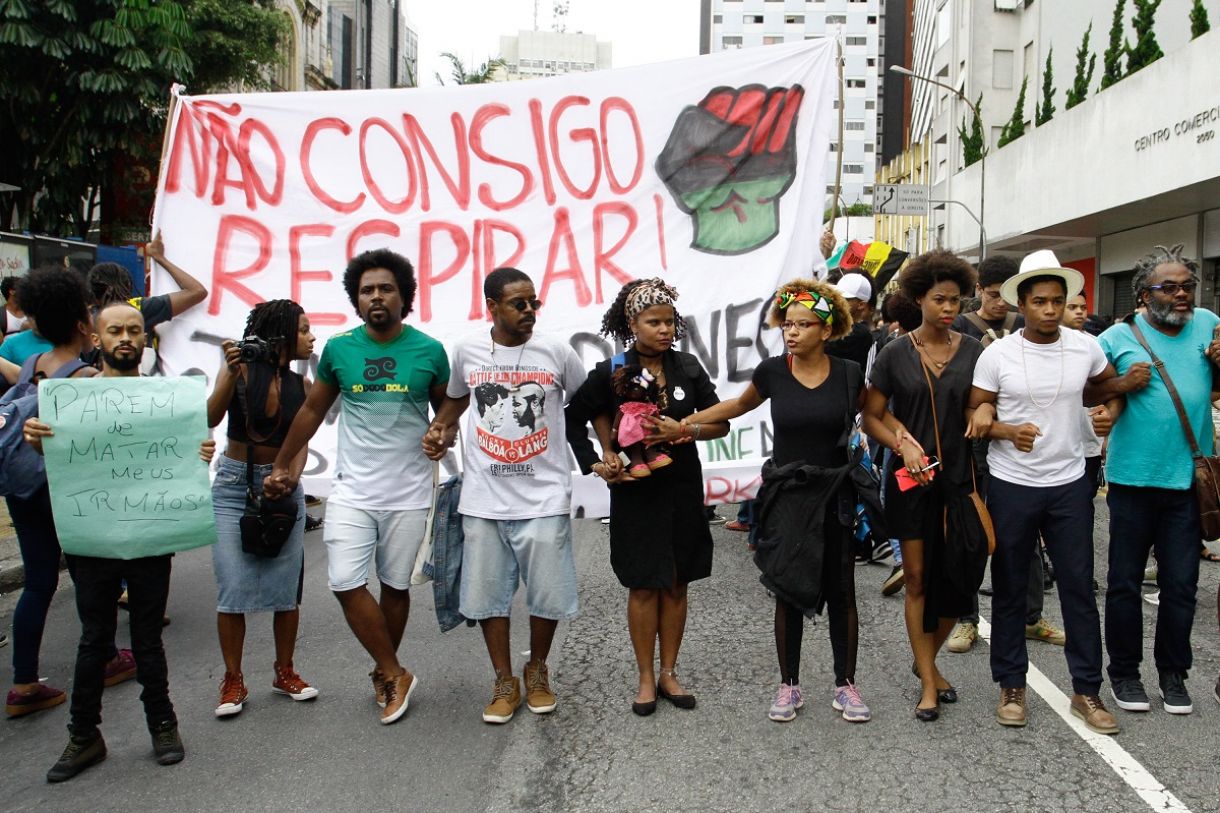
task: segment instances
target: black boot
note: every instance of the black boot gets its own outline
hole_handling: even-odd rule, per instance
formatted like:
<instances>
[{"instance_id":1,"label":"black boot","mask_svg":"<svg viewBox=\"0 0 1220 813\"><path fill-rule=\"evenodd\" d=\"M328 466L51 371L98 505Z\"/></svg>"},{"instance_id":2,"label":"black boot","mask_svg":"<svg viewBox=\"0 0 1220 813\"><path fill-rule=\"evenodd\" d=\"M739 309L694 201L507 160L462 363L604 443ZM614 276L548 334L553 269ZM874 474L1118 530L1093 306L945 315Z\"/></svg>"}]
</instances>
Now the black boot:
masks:
<instances>
[{"instance_id":1,"label":"black boot","mask_svg":"<svg viewBox=\"0 0 1220 813\"><path fill-rule=\"evenodd\" d=\"M151 733L156 760L160 765L171 765L181 762L185 756L185 750L178 732L176 720L167 720L158 724L151 729Z\"/></svg>"},{"instance_id":2,"label":"black boot","mask_svg":"<svg viewBox=\"0 0 1220 813\"><path fill-rule=\"evenodd\" d=\"M82 736L72 735L69 742L62 755L47 773L46 778L48 782L53 783L65 781L74 777L81 772L105 759L107 751L101 732L95 730L94 734Z\"/></svg>"}]
</instances>

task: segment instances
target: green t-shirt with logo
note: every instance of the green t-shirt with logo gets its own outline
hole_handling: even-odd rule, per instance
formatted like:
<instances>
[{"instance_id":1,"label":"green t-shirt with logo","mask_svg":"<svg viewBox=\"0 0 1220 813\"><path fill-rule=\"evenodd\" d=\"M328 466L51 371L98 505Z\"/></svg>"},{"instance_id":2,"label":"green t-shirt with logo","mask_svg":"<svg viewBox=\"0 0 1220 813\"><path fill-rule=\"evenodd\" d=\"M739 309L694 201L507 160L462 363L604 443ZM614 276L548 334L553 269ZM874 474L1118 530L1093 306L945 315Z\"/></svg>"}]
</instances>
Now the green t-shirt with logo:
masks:
<instances>
[{"instance_id":1,"label":"green t-shirt with logo","mask_svg":"<svg viewBox=\"0 0 1220 813\"><path fill-rule=\"evenodd\" d=\"M391 511L427 508L431 505L432 465L422 452L421 442L429 424L429 391L449 380L449 362L441 342L406 324L397 338L383 344L373 340L364 326L331 337L326 343L317 370L317 380L339 388L341 405L336 462L332 482L331 502L365 510Z\"/></svg>"}]
</instances>

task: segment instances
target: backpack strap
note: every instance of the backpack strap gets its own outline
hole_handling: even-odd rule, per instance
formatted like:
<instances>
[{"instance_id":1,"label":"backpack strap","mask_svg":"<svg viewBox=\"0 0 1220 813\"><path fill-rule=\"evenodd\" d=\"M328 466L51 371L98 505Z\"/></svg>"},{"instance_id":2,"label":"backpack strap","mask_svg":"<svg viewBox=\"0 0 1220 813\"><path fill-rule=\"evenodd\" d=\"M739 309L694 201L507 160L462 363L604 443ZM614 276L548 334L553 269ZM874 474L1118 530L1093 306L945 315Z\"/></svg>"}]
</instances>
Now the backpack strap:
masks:
<instances>
[{"instance_id":1,"label":"backpack strap","mask_svg":"<svg viewBox=\"0 0 1220 813\"><path fill-rule=\"evenodd\" d=\"M1011 334L1015 327L1017 316L1017 312L1009 311L1006 315L1002 326L1003 336Z\"/></svg>"},{"instance_id":2,"label":"backpack strap","mask_svg":"<svg viewBox=\"0 0 1220 813\"><path fill-rule=\"evenodd\" d=\"M625 366L625 352L620 352L612 357L610 360L610 371L611 375L621 367Z\"/></svg>"},{"instance_id":3,"label":"backpack strap","mask_svg":"<svg viewBox=\"0 0 1220 813\"><path fill-rule=\"evenodd\" d=\"M978 313L977 311L972 311L963 315L966 320L979 330L981 334L985 336L990 328Z\"/></svg>"},{"instance_id":4,"label":"backpack strap","mask_svg":"<svg viewBox=\"0 0 1220 813\"><path fill-rule=\"evenodd\" d=\"M70 378L82 369L90 366L78 357L71 360L60 366L50 377L55 379Z\"/></svg>"}]
</instances>

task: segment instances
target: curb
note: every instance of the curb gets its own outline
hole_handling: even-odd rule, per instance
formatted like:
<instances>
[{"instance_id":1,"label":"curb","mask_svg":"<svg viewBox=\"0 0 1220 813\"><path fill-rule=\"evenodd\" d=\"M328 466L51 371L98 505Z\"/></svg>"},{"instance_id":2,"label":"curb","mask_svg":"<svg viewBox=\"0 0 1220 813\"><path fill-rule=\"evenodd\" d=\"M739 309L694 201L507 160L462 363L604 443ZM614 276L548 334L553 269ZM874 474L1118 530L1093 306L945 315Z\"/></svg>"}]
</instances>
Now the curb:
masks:
<instances>
[{"instance_id":1,"label":"curb","mask_svg":"<svg viewBox=\"0 0 1220 813\"><path fill-rule=\"evenodd\" d=\"M23 587L24 583L24 568L21 564L5 568L0 568L0 594L5 594L16 591Z\"/></svg>"}]
</instances>

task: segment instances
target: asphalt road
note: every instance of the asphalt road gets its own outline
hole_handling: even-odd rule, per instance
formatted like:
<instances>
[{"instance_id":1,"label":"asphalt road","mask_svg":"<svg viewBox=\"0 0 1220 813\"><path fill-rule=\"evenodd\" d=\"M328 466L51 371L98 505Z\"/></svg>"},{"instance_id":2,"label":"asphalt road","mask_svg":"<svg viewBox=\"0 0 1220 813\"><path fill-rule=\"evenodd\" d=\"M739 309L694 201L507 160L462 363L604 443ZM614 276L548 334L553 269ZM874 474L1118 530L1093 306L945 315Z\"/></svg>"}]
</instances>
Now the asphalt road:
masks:
<instances>
[{"instance_id":1,"label":"asphalt road","mask_svg":"<svg viewBox=\"0 0 1220 813\"><path fill-rule=\"evenodd\" d=\"M857 568L861 642L857 678L875 719L865 725L848 724L830 709L830 654L823 619L807 629L802 678L809 700L796 721L782 726L765 718L778 678L771 632L772 609L740 535L716 527L715 575L691 589L691 613L679 671L700 700L694 712L663 706L649 719L629 713L636 679L624 622L626 595L608 568L606 529L595 521L579 520L575 535L583 615L560 628L552 660L552 680L561 705L547 718L522 710L508 726L486 726L479 715L492 690L490 668L477 629L438 634L428 588L419 590L402 652L422 682L403 721L380 727L366 674L370 666L325 587L324 553L319 532L307 536L307 573L297 667L322 693L312 704L272 695L270 617L250 618L244 671L253 695L243 715L222 721L212 715L223 670L214 631L214 583L207 549L177 556L166 636L173 694L188 755L184 763L166 769L153 763L135 681L107 690L103 729L111 753L105 762L64 785L48 786L43 777L66 743L67 706L0 724L1 811L244 811L401 809L411 811L1084 811L1142 813L1152 807L1047 701L1031 692L1028 728L1005 730L992 721L998 691L990 680L985 643L966 655L942 655L942 669L962 696L935 724L920 724L911 714L919 695L901 619L901 597L883 598L878 589L889 568L863 565ZM1203 563L1195 632L1194 715L1174 718L1158 709L1140 716L1119 712L1124 729L1111 747L1136 785L1162 785L1183 807L1174 808L1152 789L1157 809L1220 811L1220 707L1210 695L1220 664L1215 598L1220 565ZM42 674L55 685L69 684L78 628L66 573L51 612L42 652ZM1031 661L1058 689L1071 692L1061 648L1031 642ZM524 661L526 624L517 623L513 648ZM0 597L0 618L7 627L15 597ZM1147 659L1155 608L1145 604ZM1058 623L1058 600L1048 595L1047 615ZM1153 689L1156 672L1146 660L1144 678Z\"/></svg>"}]
</instances>

